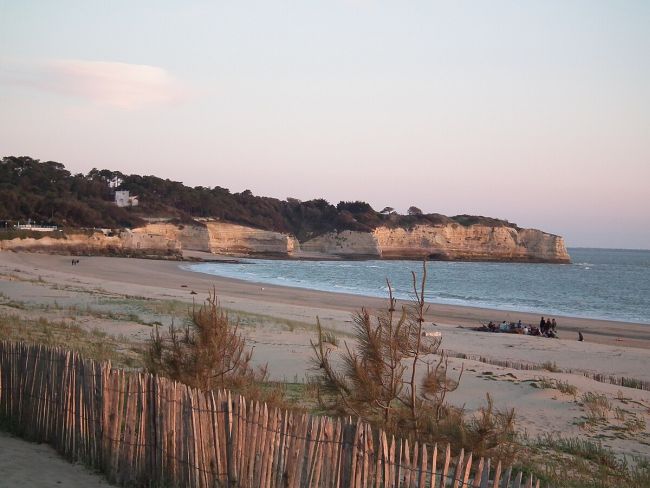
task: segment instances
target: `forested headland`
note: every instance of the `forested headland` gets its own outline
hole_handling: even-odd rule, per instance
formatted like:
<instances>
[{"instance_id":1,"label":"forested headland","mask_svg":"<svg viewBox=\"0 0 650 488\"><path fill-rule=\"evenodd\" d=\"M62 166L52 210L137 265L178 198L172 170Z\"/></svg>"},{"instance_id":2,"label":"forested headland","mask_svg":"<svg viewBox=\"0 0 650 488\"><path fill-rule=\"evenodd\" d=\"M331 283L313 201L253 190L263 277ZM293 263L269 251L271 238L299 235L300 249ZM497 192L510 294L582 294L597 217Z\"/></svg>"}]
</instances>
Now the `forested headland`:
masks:
<instances>
[{"instance_id":1,"label":"forested headland","mask_svg":"<svg viewBox=\"0 0 650 488\"><path fill-rule=\"evenodd\" d=\"M413 205L405 215L398 214L391 206L378 211L363 201L342 201L335 205L321 198L306 201L290 198L284 200L254 195L248 190L236 193L222 187L189 187L180 182L149 175L125 174L107 169L93 169L86 174L72 174L61 162L41 161L25 156L6 156L0 162L0 220L9 223L30 220L38 223L76 228L131 228L144 225L146 218L161 217L173 219L179 222L190 222L198 218L209 218L263 229L292 234L302 241L330 232L346 230L369 232L379 226L411 228L418 224L440 225L456 223L466 226L479 223L494 226L519 227L507 221L485 217L462 215L450 217L435 213L426 214ZM114 202L114 190L126 190L139 197L139 205L135 207L117 207Z\"/></svg>"}]
</instances>

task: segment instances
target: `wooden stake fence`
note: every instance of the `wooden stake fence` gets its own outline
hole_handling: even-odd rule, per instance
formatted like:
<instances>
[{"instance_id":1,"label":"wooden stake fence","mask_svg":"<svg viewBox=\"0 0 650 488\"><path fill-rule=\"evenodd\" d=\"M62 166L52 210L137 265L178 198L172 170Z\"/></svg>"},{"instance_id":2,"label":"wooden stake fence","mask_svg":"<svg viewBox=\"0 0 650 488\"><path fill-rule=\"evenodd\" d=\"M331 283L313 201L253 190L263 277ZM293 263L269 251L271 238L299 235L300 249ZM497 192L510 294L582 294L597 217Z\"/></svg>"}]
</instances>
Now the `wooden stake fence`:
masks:
<instances>
[{"instance_id":1,"label":"wooden stake fence","mask_svg":"<svg viewBox=\"0 0 650 488\"><path fill-rule=\"evenodd\" d=\"M459 488L464 487L539 488L539 482L484 459L475 460L469 452L452 458L449 446L429 446L387 436L385 432L373 430L365 423L299 414L269 408L264 404L250 402L224 391L202 392L161 377L112 369L109 364L81 358L78 354L52 347L0 342L0 421L27 439L49 443L69 459L82 462L105 473L109 480L121 486L246 487L327 488Z\"/></svg>"}]
</instances>

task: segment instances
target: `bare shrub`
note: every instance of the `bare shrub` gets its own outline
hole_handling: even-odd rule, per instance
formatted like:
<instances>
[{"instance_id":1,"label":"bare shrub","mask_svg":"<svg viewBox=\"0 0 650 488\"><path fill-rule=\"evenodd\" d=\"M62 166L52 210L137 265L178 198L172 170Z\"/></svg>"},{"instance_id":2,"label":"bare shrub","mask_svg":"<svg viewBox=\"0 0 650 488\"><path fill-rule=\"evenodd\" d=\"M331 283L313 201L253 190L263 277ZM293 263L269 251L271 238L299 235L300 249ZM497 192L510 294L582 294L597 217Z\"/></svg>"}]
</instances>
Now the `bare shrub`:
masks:
<instances>
[{"instance_id":1,"label":"bare shrub","mask_svg":"<svg viewBox=\"0 0 650 488\"><path fill-rule=\"evenodd\" d=\"M246 340L239 331L239 323L230 319L228 314L220 307L214 289L201 307L193 307L185 324L179 328L172 324L166 336L161 335L158 325L152 332L148 348L145 354L145 363L149 372L165 376L201 390L228 389L246 395L248 400L263 400L275 405L282 405L283 392L280 386L268 384L267 366L254 368L251 364L252 350L247 347Z\"/></svg>"},{"instance_id":2,"label":"bare shrub","mask_svg":"<svg viewBox=\"0 0 650 488\"><path fill-rule=\"evenodd\" d=\"M495 409L493 400L489 392L486 396L486 403L466 425L467 435L466 448L479 455L484 456L490 453L494 459L511 461L515 456L515 409L501 410Z\"/></svg>"},{"instance_id":3,"label":"bare shrub","mask_svg":"<svg viewBox=\"0 0 650 488\"><path fill-rule=\"evenodd\" d=\"M466 420L463 409L452 406L446 400L448 394L457 389L463 373L462 367L457 377L450 378L448 358L441 350L441 338L422 335L426 308L424 293L427 266L423 266L422 279L418 286L416 275L412 274L414 299L399 311L389 282L387 307L373 315L365 308L353 315L355 344L351 345L345 342L340 354L333 358L333 348L328 345L319 322L317 326L318 338L312 342L315 375L311 378L312 388L323 411L328 414L353 415L396 435L429 442L449 442L456 448L470 449L479 455L499 456L499 449L514 439L514 412L497 412L490 397L486 405L471 420Z\"/></svg>"}]
</instances>

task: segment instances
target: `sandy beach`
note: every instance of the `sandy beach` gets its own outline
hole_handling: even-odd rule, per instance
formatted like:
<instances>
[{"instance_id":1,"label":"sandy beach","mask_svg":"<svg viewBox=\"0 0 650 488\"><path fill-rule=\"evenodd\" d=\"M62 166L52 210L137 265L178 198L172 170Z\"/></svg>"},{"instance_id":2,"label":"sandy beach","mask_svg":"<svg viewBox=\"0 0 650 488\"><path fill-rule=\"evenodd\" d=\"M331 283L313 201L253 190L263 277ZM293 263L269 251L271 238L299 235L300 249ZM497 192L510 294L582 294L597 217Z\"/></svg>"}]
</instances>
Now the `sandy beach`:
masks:
<instances>
[{"instance_id":1,"label":"sandy beach","mask_svg":"<svg viewBox=\"0 0 650 488\"><path fill-rule=\"evenodd\" d=\"M518 320L534 323L540 319L537 315L466 307L432 304L427 315L427 329L441 331L444 349L452 353L479 355L492 360L554 365L553 369L572 373L506 368L473 360L451 359L452 375L465 368L460 388L448 397L450 401L471 410L484 403L486 392L492 395L498 408L515 408L518 426L530 436L550 433L599 439L620 454L647 456L650 452L650 435L644 419L650 419L650 392L601 382L585 377L585 373L650 380L650 326L618 322L558 317L560 339L478 332L472 329L485 321ZM242 330L254 349L255 362L268 365L271 377L280 380L303 382L311 367L310 339L314 338L316 316L325 328L338 332L343 341L351 341L352 313L362 307L374 310L386 305L382 299L250 283L187 271L181 268L181 262L101 257L80 257L79 265L73 266L69 256L5 252L0 254L0 291L5 299L40 305L41 309L25 307L19 312L29 317L37 317L44 305L50 304L92 307L109 296L128 307L128 300L168 301L201 303L214 288L223 307L242 315ZM148 340L152 327L143 323L89 317L78 321L86 328L100 328L104 333L125 336L134 341ZM586 409L580 398L586 391L606 395L612 406L612 429L607 424L585 427ZM631 418L643 419L641 431L621 433L613 412L617 407ZM542 378L547 382L560 381L576 386L576 394L565 394L554 388L538 387ZM585 342L577 342L577 331L583 331ZM10 313L8 308L0 305L0 313ZM58 314L49 307L47 314Z\"/></svg>"},{"instance_id":2,"label":"sandy beach","mask_svg":"<svg viewBox=\"0 0 650 488\"><path fill-rule=\"evenodd\" d=\"M385 299L340 293L334 293L248 282L183 270L182 263L175 261L97 257L84 257L79 266L72 267L68 257L43 254L17 253L2 253L0 261L6 269L14 265L34 274L75 282L83 277L88 282L102 283L105 288L113 290L124 290L125 285L136 294L138 290L156 288L161 297L187 299L189 290L195 290L197 300L205 298L210 290L214 289L222 300L238 306L249 306L256 310L272 311L293 319L297 313L301 318L315 320L316 315L322 317L324 311L350 313L361 308L378 309L385 305ZM650 326L641 324L581 318L556 316L562 339L570 340L577 339L577 332L582 330L586 342L591 342L629 347L650 348ZM488 321L521 320L525 323L537 324L540 318L538 314L439 304L429 304L427 319L436 324L469 327L476 327ZM299 308L303 313L296 311L295 307Z\"/></svg>"},{"instance_id":3,"label":"sandy beach","mask_svg":"<svg viewBox=\"0 0 650 488\"><path fill-rule=\"evenodd\" d=\"M85 467L77 464L72 464L62 457L51 447L45 444L32 443L12 436L0 430L0 488L10 488L24 486L35 488L67 487L74 488L84 488L107 487L113 486L102 475L92 472ZM34 469L36 465L39 469Z\"/></svg>"}]
</instances>

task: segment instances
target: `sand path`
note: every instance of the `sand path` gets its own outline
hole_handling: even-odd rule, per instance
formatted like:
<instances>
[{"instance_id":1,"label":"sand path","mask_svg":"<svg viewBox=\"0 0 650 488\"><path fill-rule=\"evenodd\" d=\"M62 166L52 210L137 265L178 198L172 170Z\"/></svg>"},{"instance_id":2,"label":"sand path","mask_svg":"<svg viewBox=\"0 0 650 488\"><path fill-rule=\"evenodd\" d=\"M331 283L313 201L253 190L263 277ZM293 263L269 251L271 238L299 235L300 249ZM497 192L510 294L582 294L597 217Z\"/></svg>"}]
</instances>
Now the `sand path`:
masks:
<instances>
[{"instance_id":1,"label":"sand path","mask_svg":"<svg viewBox=\"0 0 650 488\"><path fill-rule=\"evenodd\" d=\"M0 488L20 488L24 487L39 488L59 487L82 488L107 487L111 486L103 476L93 473L83 466L72 464L63 458L51 447L45 444L38 444L25 441L11 436L4 432L0 431Z\"/></svg>"}]
</instances>

